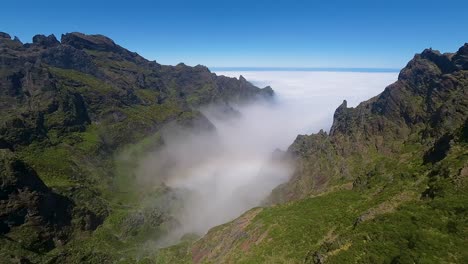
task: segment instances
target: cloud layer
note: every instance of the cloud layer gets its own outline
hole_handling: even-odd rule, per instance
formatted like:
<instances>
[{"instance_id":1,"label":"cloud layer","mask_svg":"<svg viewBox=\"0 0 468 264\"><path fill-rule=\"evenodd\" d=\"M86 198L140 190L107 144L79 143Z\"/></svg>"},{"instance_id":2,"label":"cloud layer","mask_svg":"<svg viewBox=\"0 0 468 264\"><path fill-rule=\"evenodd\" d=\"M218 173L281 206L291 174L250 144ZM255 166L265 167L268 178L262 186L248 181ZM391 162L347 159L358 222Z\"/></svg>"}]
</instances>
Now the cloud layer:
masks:
<instances>
[{"instance_id":1,"label":"cloud layer","mask_svg":"<svg viewBox=\"0 0 468 264\"><path fill-rule=\"evenodd\" d=\"M216 74L234 77L241 75L254 84L261 87L269 85L274 89L277 96L278 106L274 109L265 109L265 113L254 112L252 118L268 123L270 127L274 127L279 130L277 137L278 147L285 148L291 144L297 134L307 134L314 133L322 129L328 131L331 126L335 109L341 104L343 100L347 100L349 108L356 106L361 102L367 100L383 91L386 86L396 81L398 73L339 72L301 71L286 71L282 72L270 71L251 71L241 72L225 71Z\"/></svg>"},{"instance_id":2,"label":"cloud layer","mask_svg":"<svg viewBox=\"0 0 468 264\"><path fill-rule=\"evenodd\" d=\"M202 235L210 228L234 219L247 210L260 204L276 186L288 180L290 168L283 163L272 161L272 153L277 148L286 149L293 141L298 134L309 134L322 129L329 130L335 108L346 98L349 106L354 106L359 102L378 94L389 84L396 80L397 73L358 73L336 72L218 72L218 74L237 77L241 74L258 86L272 85L278 98L274 104L259 102L236 108L242 115L234 118L221 118L217 108L212 106L201 110L216 127L216 132L201 132L195 133L181 132L164 134L166 146L162 151L150 154L140 165L146 172L154 170L154 177L159 177L158 173L164 172L167 185L183 192L182 206L175 216L180 225L166 240L164 244L175 242L184 234L191 233Z\"/></svg>"}]
</instances>

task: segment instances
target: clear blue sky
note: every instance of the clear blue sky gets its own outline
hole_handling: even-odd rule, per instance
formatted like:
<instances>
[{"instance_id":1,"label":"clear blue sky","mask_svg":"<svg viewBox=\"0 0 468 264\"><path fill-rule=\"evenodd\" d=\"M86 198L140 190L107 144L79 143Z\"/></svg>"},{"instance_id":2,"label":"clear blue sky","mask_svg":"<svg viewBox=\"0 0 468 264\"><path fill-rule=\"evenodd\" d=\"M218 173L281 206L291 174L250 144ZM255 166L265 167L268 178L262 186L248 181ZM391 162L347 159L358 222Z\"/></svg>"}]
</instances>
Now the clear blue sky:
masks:
<instances>
[{"instance_id":1,"label":"clear blue sky","mask_svg":"<svg viewBox=\"0 0 468 264\"><path fill-rule=\"evenodd\" d=\"M148 58L164 64L175 64L182 62L191 65L201 64L209 66L292 67L363 67L400 68L417 52L429 47L445 52L454 51L468 40L468 1L410 1L389 0L357 1L297 1L293 0L207 1L202 0L184 1L173 0L161 1L127 1L69 0L54 1L9 0L1 2L0 30L19 37L24 42L30 42L34 34L54 34L59 38L62 33L76 31L92 34L98 33L109 36L119 44Z\"/></svg>"}]
</instances>

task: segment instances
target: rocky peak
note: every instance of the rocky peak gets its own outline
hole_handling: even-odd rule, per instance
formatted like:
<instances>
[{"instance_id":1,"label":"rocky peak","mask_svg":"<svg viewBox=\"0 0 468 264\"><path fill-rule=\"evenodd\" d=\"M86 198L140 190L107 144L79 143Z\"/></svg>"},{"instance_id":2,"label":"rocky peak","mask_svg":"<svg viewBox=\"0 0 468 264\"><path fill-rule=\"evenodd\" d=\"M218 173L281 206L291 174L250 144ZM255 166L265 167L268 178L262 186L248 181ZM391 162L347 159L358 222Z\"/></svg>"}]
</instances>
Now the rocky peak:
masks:
<instances>
[{"instance_id":1,"label":"rocky peak","mask_svg":"<svg viewBox=\"0 0 468 264\"><path fill-rule=\"evenodd\" d=\"M432 132L440 134L454 126L458 126L465 119L464 114L466 107L463 101L466 95L464 91L464 74L459 72L468 68L468 44L464 44L455 54L441 54L438 50L426 49L420 54L416 54L412 60L401 71L397 82L390 85L378 96L364 103L356 108L347 108L345 100L337 109L334 115L334 121L330 133L333 137L338 134L347 134L357 136L373 137L377 135L394 136L401 139L412 129L418 129L422 126L433 126ZM447 104L447 98L451 98L451 103ZM370 114L374 118L369 118Z\"/></svg>"},{"instance_id":2,"label":"rocky peak","mask_svg":"<svg viewBox=\"0 0 468 264\"><path fill-rule=\"evenodd\" d=\"M465 70L468 70L468 43L465 43L457 52L452 58L452 60L457 67L457 68Z\"/></svg>"},{"instance_id":3,"label":"rocky peak","mask_svg":"<svg viewBox=\"0 0 468 264\"><path fill-rule=\"evenodd\" d=\"M336 109L334 115L333 120L333 124L330 130L330 135L335 135L338 131L345 132L347 128L348 130L348 124L347 119L348 114L347 101L343 100L342 104Z\"/></svg>"},{"instance_id":4,"label":"rocky peak","mask_svg":"<svg viewBox=\"0 0 468 264\"><path fill-rule=\"evenodd\" d=\"M428 80L432 80L440 74L447 74L459 70L468 70L468 43L465 43L455 54L451 53L441 54L439 51L431 49L426 49L420 54L416 54L414 57L400 73L399 80L405 81L415 86L423 85L428 83Z\"/></svg>"},{"instance_id":5,"label":"rocky peak","mask_svg":"<svg viewBox=\"0 0 468 264\"><path fill-rule=\"evenodd\" d=\"M453 72L456 68L452 61L451 62L450 58L448 54L441 54L438 50L426 49L421 53L420 57L424 59L426 59L434 63L435 64L441 69L442 73L448 73Z\"/></svg>"},{"instance_id":6,"label":"rocky peak","mask_svg":"<svg viewBox=\"0 0 468 264\"><path fill-rule=\"evenodd\" d=\"M199 64L195 66L194 69L202 72L209 72L209 70L206 66Z\"/></svg>"},{"instance_id":7,"label":"rocky peak","mask_svg":"<svg viewBox=\"0 0 468 264\"><path fill-rule=\"evenodd\" d=\"M440 51L436 50L434 50L431 48L427 48L422 51L424 52L421 52L420 56L424 58L427 58L433 56L431 55L439 56L441 55Z\"/></svg>"},{"instance_id":8,"label":"rocky peak","mask_svg":"<svg viewBox=\"0 0 468 264\"><path fill-rule=\"evenodd\" d=\"M0 39L11 39L11 36L8 34L4 32L0 32Z\"/></svg>"},{"instance_id":9,"label":"rocky peak","mask_svg":"<svg viewBox=\"0 0 468 264\"><path fill-rule=\"evenodd\" d=\"M183 69L188 67L185 63L181 62L182 63L178 63L177 65L175 65L176 68Z\"/></svg>"},{"instance_id":10,"label":"rocky peak","mask_svg":"<svg viewBox=\"0 0 468 264\"><path fill-rule=\"evenodd\" d=\"M49 47L53 47L58 45L61 43L56 39L55 35L52 34L48 36L42 35L35 35L33 38L33 43L47 48Z\"/></svg>"},{"instance_id":11,"label":"rocky peak","mask_svg":"<svg viewBox=\"0 0 468 264\"><path fill-rule=\"evenodd\" d=\"M340 119L341 116L343 116L348 108L347 105L347 101L345 100L343 100L342 104L335 110L334 117L335 120Z\"/></svg>"},{"instance_id":12,"label":"rocky peak","mask_svg":"<svg viewBox=\"0 0 468 264\"><path fill-rule=\"evenodd\" d=\"M411 87L424 87L442 73L447 73L453 67L450 61L447 62L446 59L441 57L440 53L430 50L426 50L420 54L416 54L412 60L401 70L397 80L407 83Z\"/></svg>"},{"instance_id":13,"label":"rocky peak","mask_svg":"<svg viewBox=\"0 0 468 264\"><path fill-rule=\"evenodd\" d=\"M274 91L272 87L271 86L267 86L261 89L264 95L266 95L270 97L274 95Z\"/></svg>"},{"instance_id":14,"label":"rocky peak","mask_svg":"<svg viewBox=\"0 0 468 264\"><path fill-rule=\"evenodd\" d=\"M460 56L467 56L468 54L468 43L466 43L461 47L460 47L456 54Z\"/></svg>"},{"instance_id":15,"label":"rocky peak","mask_svg":"<svg viewBox=\"0 0 468 264\"><path fill-rule=\"evenodd\" d=\"M102 51L116 51L122 48L114 43L114 41L109 38L102 35L86 35L82 33L76 32L71 33L63 34L61 38L61 43L72 46L78 49L88 49Z\"/></svg>"},{"instance_id":16,"label":"rocky peak","mask_svg":"<svg viewBox=\"0 0 468 264\"><path fill-rule=\"evenodd\" d=\"M340 109L342 108L345 109L347 108L347 100L343 100L342 104L337 108Z\"/></svg>"}]
</instances>

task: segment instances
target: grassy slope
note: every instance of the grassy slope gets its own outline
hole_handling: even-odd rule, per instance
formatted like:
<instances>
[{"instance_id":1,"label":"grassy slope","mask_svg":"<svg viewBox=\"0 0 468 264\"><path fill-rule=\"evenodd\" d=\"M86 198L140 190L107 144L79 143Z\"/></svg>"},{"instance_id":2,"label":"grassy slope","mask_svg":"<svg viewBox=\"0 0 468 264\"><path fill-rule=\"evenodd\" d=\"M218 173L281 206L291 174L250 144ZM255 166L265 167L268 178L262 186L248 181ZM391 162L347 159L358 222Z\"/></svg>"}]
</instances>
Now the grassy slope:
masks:
<instances>
[{"instance_id":1,"label":"grassy slope","mask_svg":"<svg viewBox=\"0 0 468 264\"><path fill-rule=\"evenodd\" d=\"M192 261L206 263L320 263L319 260L329 263L438 263L442 262L465 263L468 259L466 251L468 234L467 215L468 193L467 175L459 176L461 168L468 166L468 144L462 142L453 148L444 160L434 165L422 165L421 156L412 154L420 153L417 146L406 146L407 153L399 157L412 157L399 160L387 157L376 157L369 165L385 166L373 177L375 181L363 188L350 189L351 183L337 186L330 191L317 196L281 205L259 209L254 209L232 222L212 229L206 236L192 244L186 243L162 250L159 256L160 263L191 263ZM433 186L435 180L427 175L439 175L441 170L449 172L437 182L439 193L434 199L421 197L428 185ZM454 185L453 181L459 181L458 185Z\"/></svg>"}]
</instances>

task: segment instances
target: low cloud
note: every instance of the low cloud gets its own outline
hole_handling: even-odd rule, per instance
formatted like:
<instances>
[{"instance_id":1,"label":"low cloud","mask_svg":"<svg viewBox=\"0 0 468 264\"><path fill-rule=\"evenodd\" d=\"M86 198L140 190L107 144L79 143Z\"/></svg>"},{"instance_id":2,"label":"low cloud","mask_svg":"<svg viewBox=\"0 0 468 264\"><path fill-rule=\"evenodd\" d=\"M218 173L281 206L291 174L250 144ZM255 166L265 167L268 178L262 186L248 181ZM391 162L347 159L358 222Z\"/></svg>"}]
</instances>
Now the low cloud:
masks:
<instances>
[{"instance_id":1,"label":"low cloud","mask_svg":"<svg viewBox=\"0 0 468 264\"><path fill-rule=\"evenodd\" d=\"M220 110L215 105L200 110L216 127L216 131L182 131L172 130L163 134L165 145L163 149L149 155L140 163L140 179L147 180L152 177L163 180L167 186L179 190L183 193L181 208L174 215L180 226L164 240L163 244L176 242L183 234L192 233L202 235L215 226L232 220L247 210L260 204L276 186L288 180L291 170L287 163L272 159L272 153L278 148L285 150L293 141L298 134L309 134L322 129L329 130L334 110L345 98L350 106L355 106L360 102L378 94L389 84L396 80L398 73L304 72L218 72L217 74L237 77L241 74L247 79L259 86L271 85L276 93L275 103L259 102L235 107L241 114L230 118L219 114Z\"/></svg>"}]
</instances>

